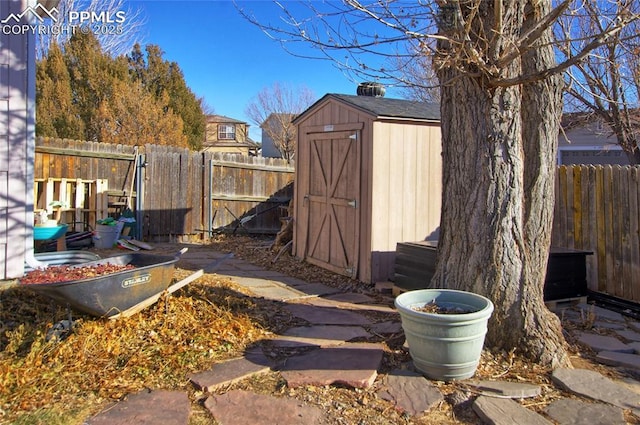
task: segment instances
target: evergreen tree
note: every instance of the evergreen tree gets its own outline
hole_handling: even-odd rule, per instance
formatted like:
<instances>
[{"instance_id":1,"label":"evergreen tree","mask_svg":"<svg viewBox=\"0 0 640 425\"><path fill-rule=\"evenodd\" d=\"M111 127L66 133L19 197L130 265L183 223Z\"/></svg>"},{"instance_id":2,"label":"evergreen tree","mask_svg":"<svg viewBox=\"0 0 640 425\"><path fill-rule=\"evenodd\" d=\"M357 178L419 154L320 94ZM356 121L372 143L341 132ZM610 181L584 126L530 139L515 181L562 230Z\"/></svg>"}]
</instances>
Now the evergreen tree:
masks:
<instances>
[{"instance_id":1,"label":"evergreen tree","mask_svg":"<svg viewBox=\"0 0 640 425\"><path fill-rule=\"evenodd\" d=\"M84 123L77 113L77 109L73 101L72 91L69 72L65 65L63 54L59 46L54 43L50 48L48 56L37 64L36 71L36 89L37 93L36 112L37 119L36 124L36 133L56 137L78 139L83 138L85 129Z\"/></svg>"},{"instance_id":2,"label":"evergreen tree","mask_svg":"<svg viewBox=\"0 0 640 425\"><path fill-rule=\"evenodd\" d=\"M128 74L126 64L103 53L97 40L92 34L76 33L64 47L64 60L70 76L70 83L73 90L73 101L85 126L84 140L109 142L98 138L101 131L95 118L99 108L104 108L114 94L114 81L128 79Z\"/></svg>"},{"instance_id":3,"label":"evergreen tree","mask_svg":"<svg viewBox=\"0 0 640 425\"><path fill-rule=\"evenodd\" d=\"M201 106L201 102L189 88L186 84L183 74L176 63L172 63L171 67L169 86L170 94L169 101L169 105L172 110L181 117L184 124L183 132L187 139L189 145L192 149L197 150L201 149L204 140L206 128L206 119Z\"/></svg>"},{"instance_id":4,"label":"evergreen tree","mask_svg":"<svg viewBox=\"0 0 640 425\"><path fill-rule=\"evenodd\" d=\"M162 104L166 112L172 111L181 118L184 124L183 132L186 137L190 148L196 150L201 149L204 138L206 123L201 102L187 86L182 72L177 63L167 61L162 58L163 52L157 45L146 45L146 63L140 46L136 43L129 57L130 72L134 79L141 82L144 87Z\"/></svg>"},{"instance_id":5,"label":"evergreen tree","mask_svg":"<svg viewBox=\"0 0 640 425\"><path fill-rule=\"evenodd\" d=\"M141 84L133 82L114 81L114 94L108 101L104 101L99 107L95 117L96 127L100 129L99 139L104 140L111 140L115 143L134 145L154 144L187 147L186 138L182 133L183 125L182 120L171 111L165 112L155 98L143 88Z\"/></svg>"},{"instance_id":6,"label":"evergreen tree","mask_svg":"<svg viewBox=\"0 0 640 425\"><path fill-rule=\"evenodd\" d=\"M146 84L146 65L144 55L140 45L136 43L132 49L132 51L128 57L129 67L130 73L133 79L140 81L144 87Z\"/></svg>"},{"instance_id":7,"label":"evergreen tree","mask_svg":"<svg viewBox=\"0 0 640 425\"><path fill-rule=\"evenodd\" d=\"M36 131L39 136L60 137L130 145L156 144L199 148L199 144L187 144L188 137L183 129L187 126L172 104L171 97L179 91L165 88L170 83L175 87L184 86L183 92L174 103L184 111L201 116L204 124L204 117L196 100L197 109L181 106L189 103L189 94L195 99L184 83L181 73L177 77L171 65L162 60L159 48L155 52L151 64L155 71L149 71L138 45L129 57L121 56L113 58L102 51L98 42L93 35L77 33L61 48L54 44L37 66L37 120ZM153 84L146 84L148 76L153 76Z\"/></svg>"}]
</instances>

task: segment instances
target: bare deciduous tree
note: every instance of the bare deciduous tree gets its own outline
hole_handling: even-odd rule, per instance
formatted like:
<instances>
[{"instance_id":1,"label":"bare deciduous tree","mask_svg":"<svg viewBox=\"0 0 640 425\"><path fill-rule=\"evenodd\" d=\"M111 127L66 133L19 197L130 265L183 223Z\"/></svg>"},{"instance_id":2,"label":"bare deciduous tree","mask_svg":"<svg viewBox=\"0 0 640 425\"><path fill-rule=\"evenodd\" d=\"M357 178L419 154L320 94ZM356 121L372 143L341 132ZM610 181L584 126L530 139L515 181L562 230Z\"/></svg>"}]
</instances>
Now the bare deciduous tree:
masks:
<instances>
[{"instance_id":1,"label":"bare deciduous tree","mask_svg":"<svg viewBox=\"0 0 640 425\"><path fill-rule=\"evenodd\" d=\"M305 42L315 47L319 57L329 58L352 72L375 78L403 82L404 75L397 65L399 55L406 62L425 54L432 54L441 89L441 116L443 155L443 202L437 264L431 286L471 291L490 297L496 307L489 324L487 343L491 346L517 351L544 365L566 365L570 363L558 318L545 307L543 289L549 250L554 202L554 181L559 123L562 112L562 72L581 61L593 49L607 42L638 16L631 12L594 30L583 48L561 63L556 62L552 25L569 9L573 1L531 0L439 0L435 2L378 1L367 3L357 0L326 3L308 2L306 9L284 3L274 3L282 9L282 23L273 24L244 12L245 16L295 54L305 55L295 49L295 41ZM621 7L630 2L619 0Z\"/></svg>"},{"instance_id":2,"label":"bare deciduous tree","mask_svg":"<svg viewBox=\"0 0 640 425\"><path fill-rule=\"evenodd\" d=\"M141 43L140 31L144 27L145 21L141 11L130 7L124 0L92 0L88 1L76 0L61 0L57 7L58 11L56 25L65 30L47 33L37 34L37 55L39 59L45 56L53 42L62 45L73 35L72 29L79 31L82 24L78 21L70 22L70 12L84 12L93 13L98 16L102 15L106 19L111 19L114 23L101 24L95 21L92 25L84 23L86 29L96 36L104 52L113 57L129 53L136 43ZM116 23L115 16L118 11L123 13L124 22Z\"/></svg>"},{"instance_id":3,"label":"bare deciduous tree","mask_svg":"<svg viewBox=\"0 0 640 425\"><path fill-rule=\"evenodd\" d=\"M634 21L608 39L607 43L596 47L581 61L572 66L565 74L566 89L570 109L574 111L587 112L586 116L595 117L605 124L615 136L618 143L626 154L630 164L640 164L640 113L638 101L640 92L640 65L638 61L640 50L640 22ZM556 38L560 41L558 51L566 61L591 42L590 34L601 32L610 26L640 12L640 3L636 1L602 1L597 3L591 2L583 2L571 13L563 15L556 27Z\"/></svg>"},{"instance_id":4,"label":"bare deciduous tree","mask_svg":"<svg viewBox=\"0 0 640 425\"><path fill-rule=\"evenodd\" d=\"M298 88L276 82L270 87L265 88L259 92L255 98L251 100L246 109L246 114L254 123L262 128L265 134L274 144L283 158L289 161L295 157L295 143L297 136L296 129L292 122L295 117L309 107L315 101L315 96L309 88L303 86Z\"/></svg>"},{"instance_id":5,"label":"bare deciduous tree","mask_svg":"<svg viewBox=\"0 0 640 425\"><path fill-rule=\"evenodd\" d=\"M403 82L401 91L404 97L418 101L430 103L436 103L440 102L440 89L437 76L433 66L432 55L428 54L416 55L415 60L407 61L403 66Z\"/></svg>"}]
</instances>

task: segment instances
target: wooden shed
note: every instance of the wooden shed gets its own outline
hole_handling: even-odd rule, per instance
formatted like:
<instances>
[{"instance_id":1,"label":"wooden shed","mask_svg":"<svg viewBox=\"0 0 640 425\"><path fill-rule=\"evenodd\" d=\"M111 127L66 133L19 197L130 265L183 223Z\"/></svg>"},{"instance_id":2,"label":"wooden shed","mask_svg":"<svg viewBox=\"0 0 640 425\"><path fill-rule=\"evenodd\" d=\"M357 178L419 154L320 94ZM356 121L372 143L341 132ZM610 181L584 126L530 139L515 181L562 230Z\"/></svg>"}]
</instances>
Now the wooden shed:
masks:
<instances>
[{"instance_id":1,"label":"wooden shed","mask_svg":"<svg viewBox=\"0 0 640 425\"><path fill-rule=\"evenodd\" d=\"M437 238L441 205L441 138L439 105L379 97L327 94L295 119L298 135L295 182L293 251L295 256L322 267L367 283L389 280L393 276L396 243Z\"/></svg>"}]
</instances>

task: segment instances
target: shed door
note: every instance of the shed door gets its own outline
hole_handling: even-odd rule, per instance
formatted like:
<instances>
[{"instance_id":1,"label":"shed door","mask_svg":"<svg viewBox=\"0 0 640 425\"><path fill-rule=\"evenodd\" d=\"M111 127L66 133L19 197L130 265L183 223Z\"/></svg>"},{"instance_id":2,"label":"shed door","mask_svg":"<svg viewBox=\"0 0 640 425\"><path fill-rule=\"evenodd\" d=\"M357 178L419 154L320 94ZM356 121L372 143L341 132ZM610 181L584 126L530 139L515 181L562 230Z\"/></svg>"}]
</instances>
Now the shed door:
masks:
<instances>
[{"instance_id":1,"label":"shed door","mask_svg":"<svg viewBox=\"0 0 640 425\"><path fill-rule=\"evenodd\" d=\"M360 131L345 131L309 134L309 187L305 197L308 214L308 234L305 255L307 261L332 271L355 278L357 274L359 247L360 170L361 166L360 149Z\"/></svg>"}]
</instances>

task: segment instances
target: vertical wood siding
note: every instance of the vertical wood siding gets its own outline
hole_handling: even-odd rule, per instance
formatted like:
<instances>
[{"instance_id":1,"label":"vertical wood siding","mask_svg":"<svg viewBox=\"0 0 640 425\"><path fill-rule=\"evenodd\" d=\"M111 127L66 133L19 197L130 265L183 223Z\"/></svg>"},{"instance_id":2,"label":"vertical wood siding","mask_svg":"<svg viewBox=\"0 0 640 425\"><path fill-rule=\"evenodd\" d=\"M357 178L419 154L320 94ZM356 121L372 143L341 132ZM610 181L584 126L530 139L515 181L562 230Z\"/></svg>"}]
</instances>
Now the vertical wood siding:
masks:
<instances>
[{"instance_id":1,"label":"vertical wood siding","mask_svg":"<svg viewBox=\"0 0 640 425\"><path fill-rule=\"evenodd\" d=\"M398 242L419 241L435 237L439 228L442 190L441 177L441 137L438 125L425 125L401 123L377 122L373 124L373 147L372 200L371 209L373 217L371 225L371 250L373 254L372 275L380 277L389 275L393 272L395 256L381 254L395 251Z\"/></svg>"},{"instance_id":2,"label":"vertical wood siding","mask_svg":"<svg viewBox=\"0 0 640 425\"><path fill-rule=\"evenodd\" d=\"M274 206L291 198L294 166L280 160L194 152L162 146L149 145L141 149L146 161L143 198L145 217L145 237L150 240L190 240L207 238L212 230L231 230L255 232L277 231L281 209ZM587 274L590 289L640 303L640 167L598 166L560 166L556 180L556 204L553 229L553 246L593 251L593 255L587 257ZM373 245L372 233L376 244L391 243L391 236L385 233L401 222L416 231L420 221L436 222L439 215L439 203L440 167L431 164L419 173L423 177L414 179L412 170L419 165L408 155L405 163L398 165L388 158L395 159L393 140L410 139L423 129L404 129L400 133L391 136L386 147L388 166L402 167L402 172L383 180L375 177L384 164L382 151L374 156L373 149L363 150L361 201L364 224L372 229L369 235L361 235L361 248ZM133 147L64 140L39 138L37 142L34 171L34 179L62 178L90 180L107 179L110 190L129 191L133 174ZM423 152L435 147L415 144L405 146L413 157L434 155ZM421 239L431 231L430 227L419 231L419 237L403 233L402 239L414 241ZM370 137L366 125L362 132L364 141ZM304 210L301 202L296 204L298 214ZM238 220L252 217L240 226ZM369 256L363 266L371 267ZM214 218L209 227L209 210ZM400 131L389 127L389 132Z\"/></svg>"},{"instance_id":3,"label":"vertical wood siding","mask_svg":"<svg viewBox=\"0 0 640 425\"><path fill-rule=\"evenodd\" d=\"M311 161L318 158L312 154L311 147L320 135L358 129L361 154L360 177L347 177L341 184L354 184L348 179L359 178L360 190L358 195L359 225L358 233L359 255L357 278L365 283L389 279L393 274L396 242L422 240L437 231L439 224L441 197L441 138L439 125L405 120L380 119L373 115L336 100L329 100L318 105L298 123L298 140L297 155L294 248L295 256L307 258L311 237L318 229L309 221L310 203L305 199L313 185L310 177ZM339 249L332 246L327 249L333 252ZM350 232L357 231L344 226Z\"/></svg>"}]
</instances>

